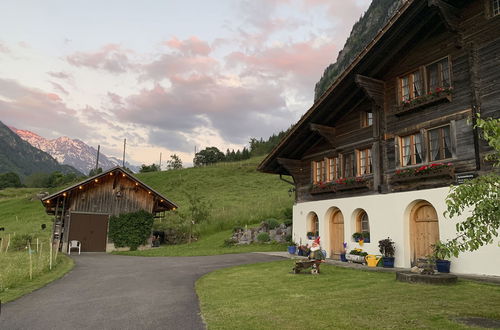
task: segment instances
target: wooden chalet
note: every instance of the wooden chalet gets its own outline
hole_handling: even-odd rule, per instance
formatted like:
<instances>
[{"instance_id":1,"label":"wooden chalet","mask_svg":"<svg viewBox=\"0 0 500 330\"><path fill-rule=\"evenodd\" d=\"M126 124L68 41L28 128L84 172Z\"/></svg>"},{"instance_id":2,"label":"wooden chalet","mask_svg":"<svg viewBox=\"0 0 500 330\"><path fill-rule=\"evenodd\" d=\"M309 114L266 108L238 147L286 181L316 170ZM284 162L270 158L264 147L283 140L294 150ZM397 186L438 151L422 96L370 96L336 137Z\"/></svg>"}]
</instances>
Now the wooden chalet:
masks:
<instances>
[{"instance_id":1,"label":"wooden chalet","mask_svg":"<svg viewBox=\"0 0 500 330\"><path fill-rule=\"evenodd\" d=\"M152 213L156 217L160 217L166 211L175 210L177 205L120 167L115 167L107 171L94 176L49 196L45 197L42 201L47 213L55 216L53 228L53 240L66 253L69 240L79 240L82 245L81 250L87 252L96 252L113 251L114 245L108 237L108 222L110 216L142 210Z\"/></svg>"},{"instance_id":2,"label":"wooden chalet","mask_svg":"<svg viewBox=\"0 0 500 330\"><path fill-rule=\"evenodd\" d=\"M343 241L351 248L359 246L351 237L354 232L368 232L371 236L370 242L362 248L370 253L378 254L377 241L389 236L396 241L396 266L409 267L431 252L431 244L454 236L454 222L443 217L446 196L451 185L492 170L492 166L484 161L484 155L491 151L473 126L475 116L499 118L500 114L500 2L496 0L407 0L372 41L303 116L259 166L259 171L293 177L296 194L294 210L294 240L305 242L307 232L318 232L331 258L337 258L343 250ZM491 257L491 247L485 247L479 252L465 256L452 263L452 272L500 275L500 264L480 263ZM474 262L471 255L479 256Z\"/></svg>"}]
</instances>

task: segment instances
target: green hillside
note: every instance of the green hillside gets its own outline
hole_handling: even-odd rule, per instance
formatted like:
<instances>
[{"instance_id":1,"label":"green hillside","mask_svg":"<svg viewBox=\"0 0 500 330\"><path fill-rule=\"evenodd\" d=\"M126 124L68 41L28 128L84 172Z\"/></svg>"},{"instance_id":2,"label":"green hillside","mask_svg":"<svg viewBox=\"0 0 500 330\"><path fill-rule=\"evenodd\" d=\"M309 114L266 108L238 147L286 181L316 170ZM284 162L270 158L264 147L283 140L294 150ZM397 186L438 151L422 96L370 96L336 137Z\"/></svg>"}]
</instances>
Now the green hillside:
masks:
<instances>
[{"instance_id":1,"label":"green hillside","mask_svg":"<svg viewBox=\"0 0 500 330\"><path fill-rule=\"evenodd\" d=\"M263 157L256 157L242 162L226 163L220 163L210 166L168 171L137 174L139 178L171 200L178 204L180 212L185 212L189 205L186 193L199 195L203 200L211 203L211 214L208 222L199 225L197 229L203 233L212 233L227 229L231 229L237 225L253 224L270 217L280 218L285 208L292 208L294 196L289 196L288 191L292 186L280 180L278 176L257 172L256 168Z\"/></svg>"},{"instance_id":2,"label":"green hillside","mask_svg":"<svg viewBox=\"0 0 500 330\"><path fill-rule=\"evenodd\" d=\"M57 171L64 173L70 173L81 174L77 170L70 166L66 165L61 165L50 155L32 146L27 142L23 140L16 134L10 130L7 126L0 122L0 173L15 172L22 178L30 175L34 173L51 173Z\"/></svg>"}]
</instances>

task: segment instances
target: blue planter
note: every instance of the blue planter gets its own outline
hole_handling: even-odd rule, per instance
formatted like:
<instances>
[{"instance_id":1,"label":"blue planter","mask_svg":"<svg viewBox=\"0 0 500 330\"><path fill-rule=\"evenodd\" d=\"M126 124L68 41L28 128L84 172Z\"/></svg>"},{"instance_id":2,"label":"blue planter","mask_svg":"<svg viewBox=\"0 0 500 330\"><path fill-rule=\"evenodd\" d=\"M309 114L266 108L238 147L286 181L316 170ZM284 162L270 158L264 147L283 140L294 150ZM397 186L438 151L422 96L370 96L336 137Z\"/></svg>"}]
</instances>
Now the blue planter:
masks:
<instances>
[{"instance_id":1,"label":"blue planter","mask_svg":"<svg viewBox=\"0 0 500 330\"><path fill-rule=\"evenodd\" d=\"M394 268L394 257L383 257L383 267L386 268Z\"/></svg>"},{"instance_id":2,"label":"blue planter","mask_svg":"<svg viewBox=\"0 0 500 330\"><path fill-rule=\"evenodd\" d=\"M347 262L348 260L346 259L346 255L347 254L343 253L341 254L340 255L340 260L343 262Z\"/></svg>"},{"instance_id":3,"label":"blue planter","mask_svg":"<svg viewBox=\"0 0 500 330\"><path fill-rule=\"evenodd\" d=\"M297 247L295 246L288 246L288 253L291 254L295 254L297 249Z\"/></svg>"},{"instance_id":4,"label":"blue planter","mask_svg":"<svg viewBox=\"0 0 500 330\"><path fill-rule=\"evenodd\" d=\"M448 273L450 272L450 268L451 262L447 260L436 260L436 263L437 271L441 273Z\"/></svg>"}]
</instances>

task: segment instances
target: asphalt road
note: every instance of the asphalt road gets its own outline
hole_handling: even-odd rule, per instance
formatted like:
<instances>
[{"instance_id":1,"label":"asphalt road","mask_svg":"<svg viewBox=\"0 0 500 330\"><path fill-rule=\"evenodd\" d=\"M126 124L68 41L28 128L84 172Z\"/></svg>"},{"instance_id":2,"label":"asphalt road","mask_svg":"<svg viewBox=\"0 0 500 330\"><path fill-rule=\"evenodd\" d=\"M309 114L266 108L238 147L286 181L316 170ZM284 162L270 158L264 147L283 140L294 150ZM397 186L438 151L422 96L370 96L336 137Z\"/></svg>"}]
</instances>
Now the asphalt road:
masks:
<instances>
[{"instance_id":1,"label":"asphalt road","mask_svg":"<svg viewBox=\"0 0 500 330\"><path fill-rule=\"evenodd\" d=\"M102 253L87 253L80 255L72 255L76 263L74 269L63 278L17 300L1 306L0 323L0 330L24 329L206 329L200 314L199 304L194 285L196 280L201 276L216 269L243 264L278 260L282 258L261 254L243 254L197 257L137 257L110 255Z\"/></svg>"}]
</instances>

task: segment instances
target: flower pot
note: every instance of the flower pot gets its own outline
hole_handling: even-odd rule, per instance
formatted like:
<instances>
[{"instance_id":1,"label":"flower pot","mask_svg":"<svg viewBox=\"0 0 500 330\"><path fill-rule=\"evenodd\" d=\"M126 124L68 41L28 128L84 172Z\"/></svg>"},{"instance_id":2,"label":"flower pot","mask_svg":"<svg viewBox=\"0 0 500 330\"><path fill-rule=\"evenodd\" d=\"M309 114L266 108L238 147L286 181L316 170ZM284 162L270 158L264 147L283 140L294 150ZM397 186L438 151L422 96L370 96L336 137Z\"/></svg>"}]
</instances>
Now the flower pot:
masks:
<instances>
[{"instance_id":1,"label":"flower pot","mask_svg":"<svg viewBox=\"0 0 500 330\"><path fill-rule=\"evenodd\" d=\"M347 262L348 260L346 259L346 255L347 254L343 253L341 254L340 255L340 260L343 262Z\"/></svg>"},{"instance_id":2,"label":"flower pot","mask_svg":"<svg viewBox=\"0 0 500 330\"><path fill-rule=\"evenodd\" d=\"M386 268L394 268L394 257L383 257L383 267Z\"/></svg>"},{"instance_id":3,"label":"flower pot","mask_svg":"<svg viewBox=\"0 0 500 330\"><path fill-rule=\"evenodd\" d=\"M297 247L295 246L288 246L288 253L291 254L295 254L297 249Z\"/></svg>"},{"instance_id":4,"label":"flower pot","mask_svg":"<svg viewBox=\"0 0 500 330\"><path fill-rule=\"evenodd\" d=\"M436 262L437 271L441 273L448 273L450 272L450 268L451 262L447 260L441 260L437 259Z\"/></svg>"},{"instance_id":5,"label":"flower pot","mask_svg":"<svg viewBox=\"0 0 500 330\"><path fill-rule=\"evenodd\" d=\"M370 238L364 238L364 243L370 243Z\"/></svg>"}]
</instances>

